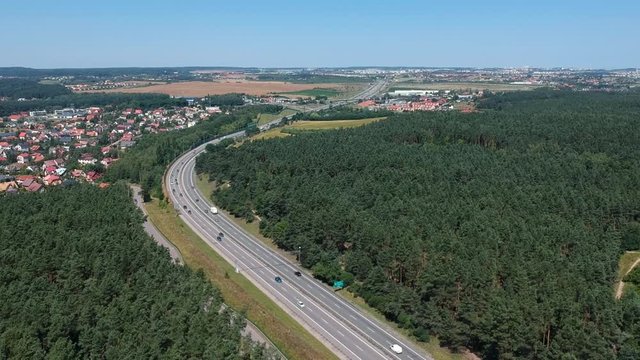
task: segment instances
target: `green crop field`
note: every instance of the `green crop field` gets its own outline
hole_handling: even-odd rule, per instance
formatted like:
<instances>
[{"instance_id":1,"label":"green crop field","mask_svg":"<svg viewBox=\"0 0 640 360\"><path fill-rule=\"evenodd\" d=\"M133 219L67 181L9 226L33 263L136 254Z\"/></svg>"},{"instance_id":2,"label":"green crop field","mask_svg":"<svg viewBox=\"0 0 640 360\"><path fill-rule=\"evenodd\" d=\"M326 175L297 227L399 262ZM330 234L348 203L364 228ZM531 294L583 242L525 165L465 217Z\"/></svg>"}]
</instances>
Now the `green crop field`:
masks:
<instances>
[{"instance_id":1,"label":"green crop field","mask_svg":"<svg viewBox=\"0 0 640 360\"><path fill-rule=\"evenodd\" d=\"M333 88L315 88L313 89L305 90L279 93L285 95L296 95L308 97L335 97L341 94L341 92Z\"/></svg>"}]
</instances>

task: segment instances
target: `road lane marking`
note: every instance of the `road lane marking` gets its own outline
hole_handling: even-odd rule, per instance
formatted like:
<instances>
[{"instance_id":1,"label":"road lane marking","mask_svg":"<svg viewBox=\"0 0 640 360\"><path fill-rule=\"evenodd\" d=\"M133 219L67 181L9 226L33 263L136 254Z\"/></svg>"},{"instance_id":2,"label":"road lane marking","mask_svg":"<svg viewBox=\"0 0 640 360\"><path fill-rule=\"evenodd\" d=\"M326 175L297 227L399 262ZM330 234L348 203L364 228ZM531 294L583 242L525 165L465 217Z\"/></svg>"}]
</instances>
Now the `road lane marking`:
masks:
<instances>
[{"instance_id":1,"label":"road lane marking","mask_svg":"<svg viewBox=\"0 0 640 360\"><path fill-rule=\"evenodd\" d=\"M247 254L252 258L260 259L259 263L268 259L262 259L255 253L256 249L248 249L244 250L241 245L241 243L233 243L232 245L226 244L225 249L231 255L235 255L238 251L243 252ZM236 234L239 234L241 238L248 240L249 244L245 245L253 245L253 247L257 247L259 249L265 249L261 244L257 243L257 241L240 229L240 231L235 231L231 230ZM186 183L185 178L185 174L190 171L185 171L185 167L189 169L193 168L189 166L193 159L186 160L186 164L187 165L183 166L182 183ZM276 259L282 259L282 256L276 253L271 252L266 249L266 254L270 257ZM221 218L223 223L225 223L233 229L237 229L237 226L225 218ZM313 284L322 291L319 295L326 298L323 294L329 292L325 288L317 284ZM201 216L198 215L194 216L188 216L195 220L199 224L192 224L198 227L202 228L199 223L201 221L198 221ZM367 322L372 324L377 327L379 325L372 321L362 314L358 314ZM210 227L211 221L210 219L205 219L204 223L207 224L204 226ZM287 262L284 263L288 268L292 268L292 265ZM186 192L186 196L193 201L190 193ZM392 335L383 330L381 331L386 334L395 339ZM200 197L197 190L194 195L196 197ZM378 351L372 348L375 352L381 355ZM307 287L314 288L307 283ZM369 330L372 332L374 331L369 326ZM370 347L371 347L367 342L363 342ZM412 348L407 349L414 352ZM331 294L333 298L336 295ZM183 216L187 216L184 213ZM231 249L235 247L237 249ZM318 297L318 294L314 295ZM348 309L351 306L347 306ZM337 307L340 308L339 304ZM340 321L337 322L340 324ZM337 299L338 301L341 299ZM296 291L295 289L292 290ZM351 331L348 332L352 333ZM231 248L228 247L231 246ZM267 264L268 266L268 261ZM332 317L334 316L329 316ZM334 319L337 320L339 319Z\"/></svg>"}]
</instances>

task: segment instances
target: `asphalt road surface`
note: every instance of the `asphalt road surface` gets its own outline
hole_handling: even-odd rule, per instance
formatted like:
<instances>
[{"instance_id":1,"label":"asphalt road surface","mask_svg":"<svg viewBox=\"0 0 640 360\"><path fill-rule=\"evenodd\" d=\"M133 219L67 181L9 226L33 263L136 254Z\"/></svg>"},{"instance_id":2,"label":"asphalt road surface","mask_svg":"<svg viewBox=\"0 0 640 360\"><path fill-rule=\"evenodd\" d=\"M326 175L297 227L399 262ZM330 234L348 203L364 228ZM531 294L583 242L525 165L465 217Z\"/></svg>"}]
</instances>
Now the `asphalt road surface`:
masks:
<instances>
[{"instance_id":1,"label":"asphalt road surface","mask_svg":"<svg viewBox=\"0 0 640 360\"><path fill-rule=\"evenodd\" d=\"M331 103L322 105L317 107L310 108L306 112L319 111L324 110L332 107L336 107L356 102L373 97L377 95L385 89L388 84L388 80L379 80L369 85L370 86L354 96L348 99L332 101ZM267 130L274 126L278 125L284 118L275 119L270 122L264 124L259 126L259 129L262 131Z\"/></svg>"},{"instance_id":2,"label":"asphalt road surface","mask_svg":"<svg viewBox=\"0 0 640 360\"><path fill-rule=\"evenodd\" d=\"M207 197L199 192L195 185L195 176L194 169L196 156L205 150L206 143L184 154L169 167L165 180L172 202L184 221L216 251L252 282L319 339L330 347L342 359L433 359L420 349L409 343L400 335L335 294L328 286L310 277L298 266L279 254L273 251L235 224L222 213L212 214ZM215 143L227 138L243 137L244 132L239 132L211 141ZM402 354L396 354L390 348L392 344L399 344L403 349ZM369 91L378 91L384 84L374 83ZM295 276L295 271L301 271L302 276ZM275 281L276 277L281 278L281 282Z\"/></svg>"}]
</instances>

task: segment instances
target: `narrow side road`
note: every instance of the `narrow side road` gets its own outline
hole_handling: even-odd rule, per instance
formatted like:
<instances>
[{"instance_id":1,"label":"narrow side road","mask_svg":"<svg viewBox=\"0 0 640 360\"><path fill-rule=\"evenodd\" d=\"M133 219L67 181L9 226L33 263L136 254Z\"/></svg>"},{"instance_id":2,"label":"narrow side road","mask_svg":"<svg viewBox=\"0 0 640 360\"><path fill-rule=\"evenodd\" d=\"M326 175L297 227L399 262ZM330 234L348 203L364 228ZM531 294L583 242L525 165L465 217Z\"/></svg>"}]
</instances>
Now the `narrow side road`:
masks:
<instances>
[{"instance_id":1,"label":"narrow side road","mask_svg":"<svg viewBox=\"0 0 640 360\"><path fill-rule=\"evenodd\" d=\"M147 217L143 224L145 231L161 246L167 248L174 263L181 265L185 265L183 259L179 251L156 227ZM242 332L242 336L248 336L253 341L261 344L269 348L277 349L277 348L256 325L246 319L246 325ZM141 190L139 186L135 185L130 185L133 195L133 199L136 205L144 214L148 216L148 214L144 206L143 200L140 194ZM281 353L280 355L282 359L286 359ZM226 307L228 305L224 304L222 305Z\"/></svg>"},{"instance_id":2,"label":"narrow side road","mask_svg":"<svg viewBox=\"0 0 640 360\"><path fill-rule=\"evenodd\" d=\"M629 274L634 268L640 264L640 258L639 258L634 261L634 262L625 273L622 277L618 283L616 290L615 298L618 300L622 297L624 289L625 284L623 280L625 276Z\"/></svg>"},{"instance_id":3,"label":"narrow side road","mask_svg":"<svg viewBox=\"0 0 640 360\"><path fill-rule=\"evenodd\" d=\"M145 230L159 245L164 247L168 249L171 257L175 263L180 265L184 265L184 263L181 255L177 248L162 234L148 218L146 218L143 224ZM143 200L140 194L141 190L140 186L134 185L130 185L131 189L133 193L133 199L138 208L142 211L145 216L148 215L145 209L143 204Z\"/></svg>"}]
</instances>

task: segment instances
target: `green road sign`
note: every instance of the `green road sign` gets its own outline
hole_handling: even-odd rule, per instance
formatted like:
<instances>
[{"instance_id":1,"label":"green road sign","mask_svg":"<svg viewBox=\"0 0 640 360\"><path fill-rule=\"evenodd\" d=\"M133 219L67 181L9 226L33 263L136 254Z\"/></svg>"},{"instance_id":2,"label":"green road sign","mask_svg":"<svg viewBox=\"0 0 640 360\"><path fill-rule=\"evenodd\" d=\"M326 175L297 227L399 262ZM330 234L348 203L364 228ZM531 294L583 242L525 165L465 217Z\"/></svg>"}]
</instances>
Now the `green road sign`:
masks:
<instances>
[{"instance_id":1,"label":"green road sign","mask_svg":"<svg viewBox=\"0 0 640 360\"><path fill-rule=\"evenodd\" d=\"M344 281L334 281L333 284L333 288L336 289L342 289L344 286Z\"/></svg>"}]
</instances>

